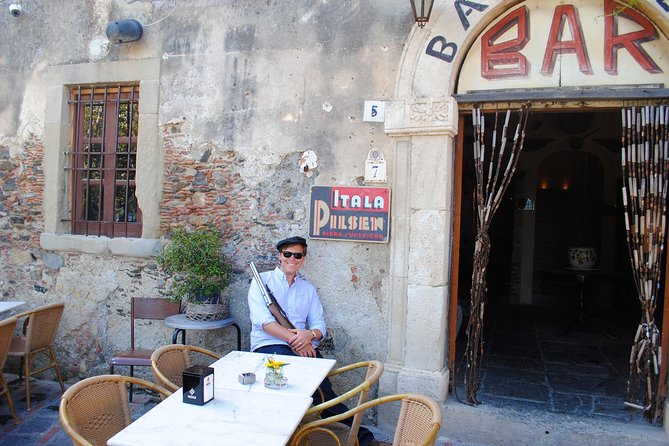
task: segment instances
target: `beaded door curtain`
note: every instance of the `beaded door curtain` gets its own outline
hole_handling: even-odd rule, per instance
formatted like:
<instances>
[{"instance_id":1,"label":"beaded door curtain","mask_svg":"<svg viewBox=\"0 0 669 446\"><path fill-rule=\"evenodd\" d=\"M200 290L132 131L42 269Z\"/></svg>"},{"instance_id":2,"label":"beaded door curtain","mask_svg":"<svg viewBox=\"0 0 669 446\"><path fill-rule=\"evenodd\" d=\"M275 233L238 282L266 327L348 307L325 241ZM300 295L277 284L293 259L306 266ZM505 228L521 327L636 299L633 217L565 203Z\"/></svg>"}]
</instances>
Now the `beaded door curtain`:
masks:
<instances>
[{"instance_id":1,"label":"beaded door curtain","mask_svg":"<svg viewBox=\"0 0 669 446\"><path fill-rule=\"evenodd\" d=\"M483 353L482 333L487 287L487 268L491 246L489 234L490 225L514 174L524 143L528 111L528 105L523 105L515 114L510 110L500 114L497 109L492 117L492 132L490 136L486 135L486 118L479 107L475 107L472 111L474 133L473 152L476 177L476 184L474 192L474 203L476 227L473 261L472 283L470 297L470 316L467 327L467 344L463 360L466 368L464 372L464 386L466 394L466 404L478 404L477 395L479 388L478 372ZM514 133L509 138L509 129Z\"/></svg>"},{"instance_id":2,"label":"beaded door curtain","mask_svg":"<svg viewBox=\"0 0 669 446\"><path fill-rule=\"evenodd\" d=\"M635 283L641 308L641 318L630 353L629 372L626 406L643 411L645 417L654 422L661 418L664 398L658 390L662 350L660 331L656 323L654 314L661 289L666 233L666 203L669 180L668 170L669 166L669 107L662 105L622 108L622 141L621 160L623 179L622 194L627 242Z\"/></svg>"}]
</instances>

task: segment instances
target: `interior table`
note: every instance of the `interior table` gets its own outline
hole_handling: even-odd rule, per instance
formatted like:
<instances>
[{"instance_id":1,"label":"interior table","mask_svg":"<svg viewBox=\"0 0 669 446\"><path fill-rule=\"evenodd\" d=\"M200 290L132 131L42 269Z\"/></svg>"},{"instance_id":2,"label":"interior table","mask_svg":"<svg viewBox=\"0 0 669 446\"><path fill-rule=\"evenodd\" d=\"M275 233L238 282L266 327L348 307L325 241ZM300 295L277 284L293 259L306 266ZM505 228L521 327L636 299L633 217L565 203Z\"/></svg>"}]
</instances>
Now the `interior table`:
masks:
<instances>
[{"instance_id":1,"label":"interior table","mask_svg":"<svg viewBox=\"0 0 669 446\"><path fill-rule=\"evenodd\" d=\"M569 268L562 268L560 269L548 269L540 271L543 274L565 277L569 280L575 281L578 287L578 302L575 315L566 323L565 333L569 333L572 327L579 325L584 326L586 322L591 322L599 326L602 331L608 336L615 336L611 334L602 320L590 314L586 310L586 301L589 295L587 287L591 284L607 282L615 282L619 275L618 271L612 270Z\"/></svg>"},{"instance_id":2,"label":"interior table","mask_svg":"<svg viewBox=\"0 0 669 446\"><path fill-rule=\"evenodd\" d=\"M176 314L168 317L164 319L164 322L167 326L175 329L172 338L172 343L176 345L179 333L181 333L182 344L186 344L186 330L208 330L221 329L230 326L235 327L237 334L237 350L241 350L241 331L239 326L232 317L213 321L200 321L188 319L186 314Z\"/></svg>"},{"instance_id":3,"label":"interior table","mask_svg":"<svg viewBox=\"0 0 669 446\"><path fill-rule=\"evenodd\" d=\"M148 445L177 446L239 445L250 446L282 446L286 444L313 401L311 397L285 393L266 393L227 389L215 387L214 399L201 406L183 403L182 389L178 390L162 402L111 438L108 442L108 446L144 446Z\"/></svg>"},{"instance_id":4,"label":"interior table","mask_svg":"<svg viewBox=\"0 0 669 446\"><path fill-rule=\"evenodd\" d=\"M3 301L1 302L0 303L0 313L3 313L14 309L20 306L25 304L25 302L23 301Z\"/></svg>"},{"instance_id":5,"label":"interior table","mask_svg":"<svg viewBox=\"0 0 669 446\"><path fill-rule=\"evenodd\" d=\"M287 381L286 386L280 389L271 389L264 386L264 381L266 368L264 363L269 354L237 351L232 351L212 364L214 371L214 388L219 387L236 390L244 390L254 392L274 394L292 394L306 396L311 396L316 391L320 384L334 366L336 361L332 359L279 355L272 355L278 360L289 363L282 368ZM255 373L256 379L253 384L240 384L239 379L239 373L250 372Z\"/></svg>"}]
</instances>

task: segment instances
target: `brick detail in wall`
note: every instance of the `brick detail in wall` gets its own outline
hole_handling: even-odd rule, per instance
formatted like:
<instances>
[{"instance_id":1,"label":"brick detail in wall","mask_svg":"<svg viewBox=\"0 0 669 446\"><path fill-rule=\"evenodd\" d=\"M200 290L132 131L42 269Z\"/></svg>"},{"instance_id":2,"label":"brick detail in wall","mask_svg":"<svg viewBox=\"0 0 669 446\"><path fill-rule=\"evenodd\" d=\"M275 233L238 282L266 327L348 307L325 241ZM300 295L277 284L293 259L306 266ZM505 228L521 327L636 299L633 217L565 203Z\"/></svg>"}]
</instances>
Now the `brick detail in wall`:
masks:
<instances>
[{"instance_id":1,"label":"brick detail in wall","mask_svg":"<svg viewBox=\"0 0 669 446\"><path fill-rule=\"evenodd\" d=\"M190 227L213 226L220 230L230 253L253 247L257 254L257 236L253 234L260 228L264 233L279 218L278 214L259 210L265 200L262 192L248 187L237 171L237 166L241 161L238 154L231 150L210 150L203 156L204 160L195 160L187 146L178 145L185 140L184 135L169 128L173 132L164 134L164 166L163 199L160 206L161 231L167 232L178 227Z\"/></svg>"},{"instance_id":2,"label":"brick detail in wall","mask_svg":"<svg viewBox=\"0 0 669 446\"><path fill-rule=\"evenodd\" d=\"M43 203L44 177L42 167L42 162L44 151L43 142L32 139L25 141L18 155L10 156L10 147L0 146L0 245L9 244L16 248L22 245L28 250L39 246L39 237L44 228L43 219Z\"/></svg>"}]
</instances>

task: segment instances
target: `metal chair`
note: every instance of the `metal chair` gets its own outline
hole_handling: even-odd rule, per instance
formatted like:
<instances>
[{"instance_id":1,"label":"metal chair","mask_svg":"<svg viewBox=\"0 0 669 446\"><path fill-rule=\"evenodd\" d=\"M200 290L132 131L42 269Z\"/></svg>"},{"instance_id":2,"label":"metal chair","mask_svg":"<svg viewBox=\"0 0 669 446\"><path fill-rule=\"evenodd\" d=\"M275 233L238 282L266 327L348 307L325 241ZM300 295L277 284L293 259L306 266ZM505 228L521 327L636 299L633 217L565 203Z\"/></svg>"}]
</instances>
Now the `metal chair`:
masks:
<instances>
[{"instance_id":1,"label":"metal chair","mask_svg":"<svg viewBox=\"0 0 669 446\"><path fill-rule=\"evenodd\" d=\"M200 347L180 344L172 344L163 346L155 350L151 357L151 366L156 382L172 393L183 386L182 372L193 364L192 356L199 355L212 358L217 361L221 356L209 350Z\"/></svg>"},{"instance_id":2,"label":"metal chair","mask_svg":"<svg viewBox=\"0 0 669 446\"><path fill-rule=\"evenodd\" d=\"M343 403L358 395L357 407L368 401L370 392L372 388L379 380L384 371L384 367L382 362L375 360L370 360L347 365L332 371L328 374L328 378L332 378L346 373L364 370L366 367L364 380L359 384L351 389L335 398L313 406L307 411L301 423L301 425L320 419L324 410L340 403ZM363 413L361 412L354 416L350 425L342 423L334 423L330 426L330 430L335 433L343 444L351 445L355 445L359 429L362 422ZM321 401L324 397L321 393Z\"/></svg>"},{"instance_id":3,"label":"metal chair","mask_svg":"<svg viewBox=\"0 0 669 446\"><path fill-rule=\"evenodd\" d=\"M65 431L71 438L74 445L81 446L106 445L108 440L132 422L127 390L126 386L133 385L142 387L158 393L163 397L170 396L168 391L148 381L137 378L118 375L102 375L85 379L73 385L65 391L60 401L59 412L60 421Z\"/></svg>"},{"instance_id":4,"label":"metal chair","mask_svg":"<svg viewBox=\"0 0 669 446\"><path fill-rule=\"evenodd\" d=\"M18 424L19 420L16 413L11 395L5 378L2 372L6 361L7 355L13 336L17 321L16 317L11 317L0 322L0 396L5 395L8 401L10 411L14 419L15 424Z\"/></svg>"},{"instance_id":5,"label":"metal chair","mask_svg":"<svg viewBox=\"0 0 669 446\"><path fill-rule=\"evenodd\" d=\"M19 372L19 381L25 375L26 387L26 410L31 411L30 388L30 377L50 369L54 370L60 385L61 391L65 390L61 374L52 345L54 341L64 310L64 302L47 305L33 310L20 313L15 316L18 321L24 318L22 334L17 335L13 338L7 354L10 357L20 357ZM48 364L35 370L30 369L32 360L38 354L44 354L50 359Z\"/></svg>"},{"instance_id":6,"label":"metal chair","mask_svg":"<svg viewBox=\"0 0 669 446\"><path fill-rule=\"evenodd\" d=\"M131 319L130 338L130 349L114 354L110 361L110 373L114 374L115 370L115 366L129 366L130 370L130 376L134 376L134 367L151 367L151 356L154 351L153 349L140 349L136 348L135 339L135 320L163 320L167 317L179 313L180 309L180 303L161 298L132 297L130 315ZM132 403L132 393L133 389L130 385L130 395L129 399Z\"/></svg>"},{"instance_id":7,"label":"metal chair","mask_svg":"<svg viewBox=\"0 0 669 446\"><path fill-rule=\"evenodd\" d=\"M442 423L442 411L438 403L431 398L420 394L397 394L371 400L340 415L314 421L300 426L289 442L289 446L305 446L309 445L316 446L334 445L341 446L345 444L352 445L357 443L342 442L336 432L331 429L332 423L337 423L349 417L363 413L369 408L398 401L402 401L398 420L394 435L393 446L434 446Z\"/></svg>"}]
</instances>

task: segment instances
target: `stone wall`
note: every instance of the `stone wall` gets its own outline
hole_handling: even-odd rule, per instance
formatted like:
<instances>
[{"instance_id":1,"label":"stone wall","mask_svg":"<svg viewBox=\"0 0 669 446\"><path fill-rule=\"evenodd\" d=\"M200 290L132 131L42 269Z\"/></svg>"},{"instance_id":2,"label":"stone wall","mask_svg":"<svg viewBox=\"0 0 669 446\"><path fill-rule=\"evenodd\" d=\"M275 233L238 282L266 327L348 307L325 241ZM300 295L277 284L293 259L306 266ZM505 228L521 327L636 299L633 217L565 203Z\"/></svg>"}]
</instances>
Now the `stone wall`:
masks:
<instances>
[{"instance_id":1,"label":"stone wall","mask_svg":"<svg viewBox=\"0 0 669 446\"><path fill-rule=\"evenodd\" d=\"M41 202L43 191L43 175L42 168L43 146L38 139L31 137L21 142L19 149L15 145L18 141L7 138L0 140L0 240L4 243L12 242L18 244L25 243L27 247L39 241L39 232L43 229Z\"/></svg>"},{"instance_id":2,"label":"stone wall","mask_svg":"<svg viewBox=\"0 0 669 446\"><path fill-rule=\"evenodd\" d=\"M393 147L381 124L362 121L364 99L391 100L405 39L412 28L411 11L405 1L278 2L196 1L186 7L177 2L94 0L83 11L78 0L36 0L24 5L21 17L13 18L3 9L0 18L0 299L26 301L25 309L64 300L67 309L55 345L67 381L106 372L111 353L129 346L129 301L131 296L161 296L166 282L154 258L84 253L64 248L46 250L39 243L44 230L45 146L53 118L45 114L49 67L88 65L104 62L157 60L160 65L157 126L163 161L160 197L160 228L164 238L176 227L214 225L221 231L227 256L234 264L234 281L225 293L244 334L243 347L248 347L246 291L251 277L247 264L254 259L263 270L274 266L274 242L288 235L307 235L309 192L311 185L363 185L364 162L371 147L382 148L392 175ZM388 342L387 319L389 245L311 240L304 274L320 291L331 332L328 354L345 363L373 357L384 360ZM147 26L140 42L104 47L104 25L118 18L135 18ZM235 346L234 330L205 333L189 333L189 341L224 353ZM159 323L142 323L137 336L151 348L170 341L171 330ZM298 161L306 149L315 150L321 165L311 178L299 172ZM66 102L58 107L68 123ZM59 171L66 167L53 165L48 168Z\"/></svg>"}]
</instances>

